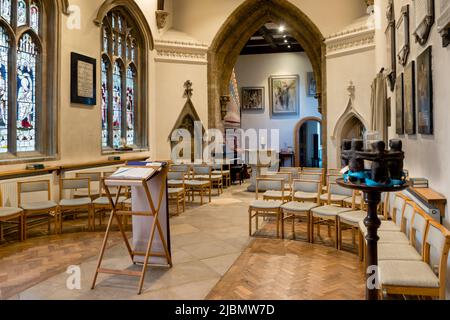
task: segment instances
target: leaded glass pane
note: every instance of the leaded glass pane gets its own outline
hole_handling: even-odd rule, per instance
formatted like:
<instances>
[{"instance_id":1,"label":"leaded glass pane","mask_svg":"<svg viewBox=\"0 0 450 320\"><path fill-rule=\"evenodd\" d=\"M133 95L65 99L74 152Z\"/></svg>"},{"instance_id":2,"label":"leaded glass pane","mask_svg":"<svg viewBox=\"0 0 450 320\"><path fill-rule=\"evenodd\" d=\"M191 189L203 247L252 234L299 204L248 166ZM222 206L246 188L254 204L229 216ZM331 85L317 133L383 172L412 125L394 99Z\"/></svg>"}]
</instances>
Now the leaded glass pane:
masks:
<instances>
[{"instance_id":1,"label":"leaded glass pane","mask_svg":"<svg viewBox=\"0 0 450 320\"><path fill-rule=\"evenodd\" d=\"M118 38L118 56L122 56L123 52L123 49L122 36L119 35Z\"/></svg>"},{"instance_id":2,"label":"leaded glass pane","mask_svg":"<svg viewBox=\"0 0 450 320\"><path fill-rule=\"evenodd\" d=\"M127 87L126 91L127 95L126 100L127 125L127 133L126 131L127 139L127 145L134 145L135 141L134 142L135 133L134 135L135 127L135 82L136 78L135 73L132 67L129 67L127 71Z\"/></svg>"},{"instance_id":3,"label":"leaded glass pane","mask_svg":"<svg viewBox=\"0 0 450 320\"><path fill-rule=\"evenodd\" d=\"M17 24L18 26L22 26L27 24L27 8L26 1L24 0L18 0L17 3Z\"/></svg>"},{"instance_id":4,"label":"leaded glass pane","mask_svg":"<svg viewBox=\"0 0 450 320\"><path fill-rule=\"evenodd\" d=\"M17 151L20 152L34 151L36 147L36 133L35 129L36 123L36 76L38 55L39 55L35 44L32 38L29 34L24 34L22 38L20 39L17 54Z\"/></svg>"},{"instance_id":5,"label":"leaded glass pane","mask_svg":"<svg viewBox=\"0 0 450 320\"><path fill-rule=\"evenodd\" d=\"M30 7L30 25L33 30L37 33L39 33L40 10L39 9L38 2L34 1L33 1Z\"/></svg>"},{"instance_id":6,"label":"leaded glass pane","mask_svg":"<svg viewBox=\"0 0 450 320\"><path fill-rule=\"evenodd\" d=\"M1 0L1 16L9 23L11 23L11 0Z\"/></svg>"},{"instance_id":7,"label":"leaded glass pane","mask_svg":"<svg viewBox=\"0 0 450 320\"><path fill-rule=\"evenodd\" d=\"M114 66L113 79L113 147L118 149L121 145L122 131L122 68L117 61Z\"/></svg>"},{"instance_id":8,"label":"leaded glass pane","mask_svg":"<svg viewBox=\"0 0 450 320\"><path fill-rule=\"evenodd\" d=\"M8 152L8 80L9 82L8 75L9 61L8 57L9 47L9 38L4 28L0 26L0 153L4 153Z\"/></svg>"},{"instance_id":9,"label":"leaded glass pane","mask_svg":"<svg viewBox=\"0 0 450 320\"><path fill-rule=\"evenodd\" d=\"M102 146L107 148L108 144L108 112L109 108L108 93L108 62L103 59L102 60Z\"/></svg>"},{"instance_id":10,"label":"leaded glass pane","mask_svg":"<svg viewBox=\"0 0 450 320\"><path fill-rule=\"evenodd\" d=\"M108 52L108 45L109 41L108 34L106 30L107 29L103 29L103 50L104 52Z\"/></svg>"}]
</instances>

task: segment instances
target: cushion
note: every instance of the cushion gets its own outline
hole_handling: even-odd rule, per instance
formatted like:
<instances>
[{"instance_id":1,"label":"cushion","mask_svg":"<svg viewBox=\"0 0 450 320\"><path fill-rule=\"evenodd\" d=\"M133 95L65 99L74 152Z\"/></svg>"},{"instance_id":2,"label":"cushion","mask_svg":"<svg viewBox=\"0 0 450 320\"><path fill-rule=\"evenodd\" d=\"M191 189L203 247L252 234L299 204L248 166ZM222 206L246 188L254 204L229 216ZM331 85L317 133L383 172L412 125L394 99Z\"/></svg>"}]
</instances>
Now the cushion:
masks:
<instances>
[{"instance_id":1,"label":"cushion","mask_svg":"<svg viewBox=\"0 0 450 320\"><path fill-rule=\"evenodd\" d=\"M206 180L213 179L221 179L224 177L221 174L219 175L211 175L211 177L208 175L194 175L194 179Z\"/></svg>"},{"instance_id":2,"label":"cushion","mask_svg":"<svg viewBox=\"0 0 450 320\"><path fill-rule=\"evenodd\" d=\"M422 261L422 257L412 246L405 244L395 244L383 243L378 245L378 261L385 260L395 260L416 261Z\"/></svg>"},{"instance_id":3,"label":"cushion","mask_svg":"<svg viewBox=\"0 0 450 320\"><path fill-rule=\"evenodd\" d=\"M182 185L183 183L183 181L181 180L168 180L168 184L169 186L172 185Z\"/></svg>"},{"instance_id":4,"label":"cushion","mask_svg":"<svg viewBox=\"0 0 450 320\"><path fill-rule=\"evenodd\" d=\"M88 195L88 190L86 189L79 189L74 192L74 195L78 197L87 197ZM92 189L91 187L90 194L91 196L100 194L98 189Z\"/></svg>"},{"instance_id":5,"label":"cushion","mask_svg":"<svg viewBox=\"0 0 450 320\"><path fill-rule=\"evenodd\" d=\"M401 228L392 221L382 221L382 222L379 229L377 229L381 232L385 231L388 232L390 231L395 232L400 232L401 230ZM359 227L362 233L366 234L367 233L367 229L364 223L364 220L363 220L359 222Z\"/></svg>"},{"instance_id":6,"label":"cushion","mask_svg":"<svg viewBox=\"0 0 450 320\"><path fill-rule=\"evenodd\" d=\"M314 200L318 198L318 193L305 192L299 191L297 192L295 192L294 197L297 199L309 199Z\"/></svg>"},{"instance_id":7,"label":"cushion","mask_svg":"<svg viewBox=\"0 0 450 320\"><path fill-rule=\"evenodd\" d=\"M332 202L337 202L344 201L344 200L349 198L347 195L343 195L331 194L331 196L330 198ZM323 201L328 201L328 194L324 194L320 196L320 199ZM352 198L350 196L350 202Z\"/></svg>"},{"instance_id":8,"label":"cushion","mask_svg":"<svg viewBox=\"0 0 450 320\"><path fill-rule=\"evenodd\" d=\"M193 180L189 180L185 182L186 187L187 186L194 187L205 186L209 186L210 182L208 181Z\"/></svg>"},{"instance_id":9,"label":"cushion","mask_svg":"<svg viewBox=\"0 0 450 320\"><path fill-rule=\"evenodd\" d=\"M275 198L279 198L283 197L283 195L282 191L268 191L263 194L263 197ZM289 191L285 191L284 193L284 197L290 197L290 193Z\"/></svg>"},{"instance_id":10,"label":"cushion","mask_svg":"<svg viewBox=\"0 0 450 320\"><path fill-rule=\"evenodd\" d=\"M379 261L379 270L380 282L382 285L410 287L429 288L439 288L439 278L434 274L429 265L424 262L414 261Z\"/></svg>"},{"instance_id":11,"label":"cushion","mask_svg":"<svg viewBox=\"0 0 450 320\"><path fill-rule=\"evenodd\" d=\"M40 210L53 209L57 207L57 203L53 201L45 201L41 202L38 202L22 204L21 207L25 210Z\"/></svg>"},{"instance_id":12,"label":"cushion","mask_svg":"<svg viewBox=\"0 0 450 320\"><path fill-rule=\"evenodd\" d=\"M129 205L131 206L132 204L132 198L127 198L129 199L124 199L126 200L122 201L122 204Z\"/></svg>"},{"instance_id":13,"label":"cushion","mask_svg":"<svg viewBox=\"0 0 450 320\"><path fill-rule=\"evenodd\" d=\"M169 188L168 191L168 193L172 195L174 194L178 194L184 192L184 189L182 188Z\"/></svg>"},{"instance_id":14,"label":"cushion","mask_svg":"<svg viewBox=\"0 0 450 320\"><path fill-rule=\"evenodd\" d=\"M302 212L307 212L314 208L318 207L318 204L310 202L297 202L293 201L295 202L290 202L282 205L282 209L287 211Z\"/></svg>"},{"instance_id":15,"label":"cushion","mask_svg":"<svg viewBox=\"0 0 450 320\"><path fill-rule=\"evenodd\" d=\"M60 206L65 207L72 207L79 206L90 205L92 202L90 198L79 198L75 199L64 199L59 202Z\"/></svg>"},{"instance_id":16,"label":"cushion","mask_svg":"<svg viewBox=\"0 0 450 320\"><path fill-rule=\"evenodd\" d=\"M378 244L386 243L401 244L409 244L410 242L407 236L402 232L384 231L380 231L382 232L378 232L379 239Z\"/></svg>"},{"instance_id":17,"label":"cushion","mask_svg":"<svg viewBox=\"0 0 450 320\"><path fill-rule=\"evenodd\" d=\"M275 209L280 208L283 204L283 202L281 201L276 201L272 200L268 201L264 200L254 200L250 205L251 208L260 209Z\"/></svg>"},{"instance_id":18,"label":"cushion","mask_svg":"<svg viewBox=\"0 0 450 320\"><path fill-rule=\"evenodd\" d=\"M326 205L328 206L323 206L316 208L312 209L312 212L314 216L325 217L335 217L342 213L352 210L349 208L345 208L334 206Z\"/></svg>"},{"instance_id":19,"label":"cushion","mask_svg":"<svg viewBox=\"0 0 450 320\"><path fill-rule=\"evenodd\" d=\"M22 209L18 208L6 207L1 207L0 210L0 218L7 218L7 217L16 215L22 212Z\"/></svg>"},{"instance_id":20,"label":"cushion","mask_svg":"<svg viewBox=\"0 0 450 320\"><path fill-rule=\"evenodd\" d=\"M95 205L110 205L109 198L107 197L101 197L99 198L94 200L93 203ZM118 203L121 203L125 201L126 199L127 198L122 196L120 197L119 198ZM115 202L116 201L115 197L113 197L113 201Z\"/></svg>"},{"instance_id":21,"label":"cushion","mask_svg":"<svg viewBox=\"0 0 450 320\"><path fill-rule=\"evenodd\" d=\"M339 213L340 220L344 223L346 223L356 227L359 225L360 221L362 221L366 218L367 214L367 212L363 211L347 211L349 212L344 212L340 214Z\"/></svg>"}]
</instances>

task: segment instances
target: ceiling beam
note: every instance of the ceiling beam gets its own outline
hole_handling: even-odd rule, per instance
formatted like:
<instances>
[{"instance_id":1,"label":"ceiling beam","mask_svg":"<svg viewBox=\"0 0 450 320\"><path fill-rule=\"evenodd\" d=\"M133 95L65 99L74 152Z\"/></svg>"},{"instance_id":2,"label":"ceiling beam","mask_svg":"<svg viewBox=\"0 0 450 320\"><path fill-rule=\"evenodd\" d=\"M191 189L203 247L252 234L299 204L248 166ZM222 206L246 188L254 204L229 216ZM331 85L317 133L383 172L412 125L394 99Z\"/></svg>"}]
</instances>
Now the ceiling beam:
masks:
<instances>
[{"instance_id":1,"label":"ceiling beam","mask_svg":"<svg viewBox=\"0 0 450 320\"><path fill-rule=\"evenodd\" d=\"M270 46L271 48L276 49L278 46L273 37L269 29L264 26L259 30L259 33L267 42Z\"/></svg>"}]
</instances>

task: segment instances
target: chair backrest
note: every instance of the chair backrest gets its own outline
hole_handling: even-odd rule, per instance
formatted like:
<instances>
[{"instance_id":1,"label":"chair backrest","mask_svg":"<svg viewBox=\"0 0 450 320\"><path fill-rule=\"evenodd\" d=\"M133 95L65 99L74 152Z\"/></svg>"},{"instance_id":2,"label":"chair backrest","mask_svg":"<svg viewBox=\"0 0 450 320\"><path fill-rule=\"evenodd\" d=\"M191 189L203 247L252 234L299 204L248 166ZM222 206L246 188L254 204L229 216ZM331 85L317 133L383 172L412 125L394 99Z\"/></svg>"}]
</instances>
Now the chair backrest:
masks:
<instances>
[{"instance_id":1,"label":"chair backrest","mask_svg":"<svg viewBox=\"0 0 450 320\"><path fill-rule=\"evenodd\" d=\"M280 169L280 173L290 173L293 180L295 179L299 179L299 176L301 172L301 168L295 167L281 167Z\"/></svg>"},{"instance_id":2,"label":"chair backrest","mask_svg":"<svg viewBox=\"0 0 450 320\"><path fill-rule=\"evenodd\" d=\"M189 172L191 167L188 165L180 164L178 165L172 165L170 166L170 170L175 171L182 171L186 173L188 173Z\"/></svg>"},{"instance_id":3,"label":"chair backrest","mask_svg":"<svg viewBox=\"0 0 450 320\"><path fill-rule=\"evenodd\" d=\"M353 190L346 188L345 188L341 186L336 183L330 183L328 193L329 191L329 199L333 193L333 195L340 195L344 196L353 197Z\"/></svg>"},{"instance_id":4,"label":"chair backrest","mask_svg":"<svg viewBox=\"0 0 450 320\"><path fill-rule=\"evenodd\" d=\"M259 192L262 191L282 191L282 196L284 197L285 186L285 182L284 179L280 178L270 177L262 177L256 179L256 199L260 198L259 197Z\"/></svg>"},{"instance_id":5,"label":"chair backrest","mask_svg":"<svg viewBox=\"0 0 450 320\"><path fill-rule=\"evenodd\" d=\"M211 175L212 169L212 167L208 165L194 165L193 168L193 173L196 175Z\"/></svg>"},{"instance_id":6,"label":"chair backrest","mask_svg":"<svg viewBox=\"0 0 450 320\"><path fill-rule=\"evenodd\" d=\"M430 219L425 239L424 254L424 261L430 265L434 271L438 274L440 283L440 298L445 300L446 290L446 283L447 269L448 257L450 246L450 232L444 227L435 221Z\"/></svg>"},{"instance_id":7,"label":"chair backrest","mask_svg":"<svg viewBox=\"0 0 450 320\"><path fill-rule=\"evenodd\" d=\"M317 168L303 167L302 170L303 173L305 173L309 172L323 174L325 171L325 169L321 168Z\"/></svg>"},{"instance_id":8,"label":"chair backrest","mask_svg":"<svg viewBox=\"0 0 450 320\"><path fill-rule=\"evenodd\" d=\"M341 169L328 169L327 172L327 174L332 175L340 175L341 173Z\"/></svg>"},{"instance_id":9,"label":"chair backrest","mask_svg":"<svg viewBox=\"0 0 450 320\"><path fill-rule=\"evenodd\" d=\"M315 181L322 182L322 178L323 178L322 174L312 173L301 173L298 179L303 180Z\"/></svg>"},{"instance_id":10,"label":"chair backrest","mask_svg":"<svg viewBox=\"0 0 450 320\"><path fill-rule=\"evenodd\" d=\"M409 201L405 201L403 209L402 210L400 227L401 225L401 231L403 232L409 237L411 236L410 233L412 227L412 223L415 213L415 208L414 203L413 203Z\"/></svg>"},{"instance_id":11,"label":"chair backrest","mask_svg":"<svg viewBox=\"0 0 450 320\"><path fill-rule=\"evenodd\" d=\"M309 180L295 179L297 180L293 180L293 189L292 187L293 192L298 192L298 191L302 192L319 193L320 193L320 183L319 181Z\"/></svg>"},{"instance_id":12,"label":"chair backrest","mask_svg":"<svg viewBox=\"0 0 450 320\"><path fill-rule=\"evenodd\" d=\"M414 204L415 211L411 226L410 237L411 245L416 248L416 250L423 254L424 250L425 241L424 241L426 233L428 228L429 222L432 219L424 211Z\"/></svg>"},{"instance_id":13,"label":"chair backrest","mask_svg":"<svg viewBox=\"0 0 450 320\"><path fill-rule=\"evenodd\" d=\"M185 180L185 174L187 174L183 171L169 171L168 174L168 180L172 180L183 181Z\"/></svg>"},{"instance_id":14,"label":"chair backrest","mask_svg":"<svg viewBox=\"0 0 450 320\"><path fill-rule=\"evenodd\" d=\"M18 182L17 186L18 188L18 201L19 207L22 203L22 194L32 193L39 192L47 192L47 200L51 200L51 193L50 180L43 180L39 181L32 181ZM1 197L0 199L0 204L2 204Z\"/></svg>"},{"instance_id":15,"label":"chair backrest","mask_svg":"<svg viewBox=\"0 0 450 320\"><path fill-rule=\"evenodd\" d=\"M101 181L102 173L100 172L82 172L80 173L76 173L76 178L89 178L91 183L93 182L97 182Z\"/></svg>"},{"instance_id":16,"label":"chair backrest","mask_svg":"<svg viewBox=\"0 0 450 320\"><path fill-rule=\"evenodd\" d=\"M397 225L401 226L402 224L403 213L407 199L406 197L399 193L396 193L394 197L394 202L393 200L392 206L390 206L389 214L389 218L391 218Z\"/></svg>"},{"instance_id":17,"label":"chair backrest","mask_svg":"<svg viewBox=\"0 0 450 320\"><path fill-rule=\"evenodd\" d=\"M291 184L292 182L292 174L288 172L280 172L275 174L276 178L280 178L284 180L285 184Z\"/></svg>"},{"instance_id":18,"label":"chair backrest","mask_svg":"<svg viewBox=\"0 0 450 320\"><path fill-rule=\"evenodd\" d=\"M331 183L336 183L336 180L342 177L342 175L330 174L328 174L327 177L327 185Z\"/></svg>"},{"instance_id":19,"label":"chair backrest","mask_svg":"<svg viewBox=\"0 0 450 320\"><path fill-rule=\"evenodd\" d=\"M88 197L90 197L91 193L90 188L90 179L88 178L73 178L69 179L60 179L60 197L62 200L64 191L70 190L87 189L88 193Z\"/></svg>"}]
</instances>

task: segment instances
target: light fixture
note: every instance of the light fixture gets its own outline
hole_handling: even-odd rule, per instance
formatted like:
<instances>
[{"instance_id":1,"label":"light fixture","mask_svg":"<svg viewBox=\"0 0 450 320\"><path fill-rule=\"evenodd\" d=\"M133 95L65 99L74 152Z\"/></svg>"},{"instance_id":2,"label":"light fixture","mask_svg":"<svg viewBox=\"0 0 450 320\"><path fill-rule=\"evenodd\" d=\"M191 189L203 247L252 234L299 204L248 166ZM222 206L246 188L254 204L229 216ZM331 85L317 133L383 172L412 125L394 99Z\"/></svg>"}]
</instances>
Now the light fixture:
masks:
<instances>
[{"instance_id":1,"label":"light fixture","mask_svg":"<svg viewBox=\"0 0 450 320\"><path fill-rule=\"evenodd\" d=\"M287 43L288 42L286 38L284 41L284 43Z\"/></svg>"},{"instance_id":2,"label":"light fixture","mask_svg":"<svg viewBox=\"0 0 450 320\"><path fill-rule=\"evenodd\" d=\"M288 35L283 35L283 38L286 38L287 36Z\"/></svg>"},{"instance_id":3,"label":"light fixture","mask_svg":"<svg viewBox=\"0 0 450 320\"><path fill-rule=\"evenodd\" d=\"M279 32L281 33L285 31L285 28L282 24L279 28Z\"/></svg>"},{"instance_id":4,"label":"light fixture","mask_svg":"<svg viewBox=\"0 0 450 320\"><path fill-rule=\"evenodd\" d=\"M291 47L291 45L288 45L289 50Z\"/></svg>"}]
</instances>

